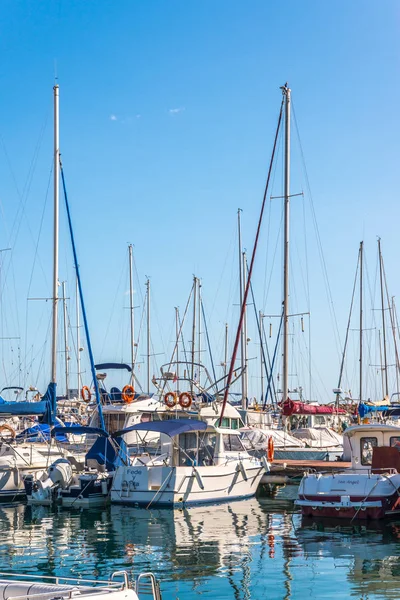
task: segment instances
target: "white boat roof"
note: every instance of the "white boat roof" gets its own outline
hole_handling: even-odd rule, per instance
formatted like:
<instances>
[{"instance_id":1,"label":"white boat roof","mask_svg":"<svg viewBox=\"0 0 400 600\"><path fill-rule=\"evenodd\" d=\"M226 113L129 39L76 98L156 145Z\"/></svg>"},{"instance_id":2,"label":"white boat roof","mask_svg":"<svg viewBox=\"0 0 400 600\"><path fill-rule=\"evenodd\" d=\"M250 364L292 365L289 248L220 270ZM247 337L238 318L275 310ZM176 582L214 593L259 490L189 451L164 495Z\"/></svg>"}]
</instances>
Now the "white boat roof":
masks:
<instances>
[{"instance_id":1,"label":"white boat roof","mask_svg":"<svg viewBox=\"0 0 400 600\"><path fill-rule=\"evenodd\" d=\"M380 432L391 432L396 433L400 435L400 426L375 423L356 425L348 428L343 432L343 436L348 438L356 436L360 437L365 435L369 433Z\"/></svg>"}]
</instances>

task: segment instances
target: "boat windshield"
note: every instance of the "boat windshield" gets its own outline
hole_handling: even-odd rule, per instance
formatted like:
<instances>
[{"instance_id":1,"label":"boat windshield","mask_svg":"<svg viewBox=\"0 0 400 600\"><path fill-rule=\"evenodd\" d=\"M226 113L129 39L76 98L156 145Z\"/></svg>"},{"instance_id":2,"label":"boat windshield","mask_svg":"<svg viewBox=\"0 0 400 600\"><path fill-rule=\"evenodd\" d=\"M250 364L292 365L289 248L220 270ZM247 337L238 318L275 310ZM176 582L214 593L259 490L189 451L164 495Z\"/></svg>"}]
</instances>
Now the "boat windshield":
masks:
<instances>
[{"instance_id":1,"label":"boat windshield","mask_svg":"<svg viewBox=\"0 0 400 600\"><path fill-rule=\"evenodd\" d=\"M230 434L223 434L223 439L224 447L225 451L237 451L235 452L245 451L245 449L241 440L239 436L238 435Z\"/></svg>"},{"instance_id":2,"label":"boat windshield","mask_svg":"<svg viewBox=\"0 0 400 600\"><path fill-rule=\"evenodd\" d=\"M194 431L179 435L179 466L186 466L192 465L201 466L208 466L213 464L214 456L214 451L216 443L217 434L207 432L198 434L198 437Z\"/></svg>"}]
</instances>

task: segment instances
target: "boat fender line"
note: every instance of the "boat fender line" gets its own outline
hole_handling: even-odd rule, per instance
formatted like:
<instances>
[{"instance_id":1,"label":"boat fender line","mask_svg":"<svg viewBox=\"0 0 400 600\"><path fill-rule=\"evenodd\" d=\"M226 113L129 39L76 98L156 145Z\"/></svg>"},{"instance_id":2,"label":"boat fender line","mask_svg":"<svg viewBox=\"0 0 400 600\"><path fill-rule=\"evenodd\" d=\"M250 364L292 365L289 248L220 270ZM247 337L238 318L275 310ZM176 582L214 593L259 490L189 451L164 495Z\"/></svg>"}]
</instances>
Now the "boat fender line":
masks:
<instances>
[{"instance_id":1,"label":"boat fender line","mask_svg":"<svg viewBox=\"0 0 400 600\"><path fill-rule=\"evenodd\" d=\"M193 467L193 475L195 476L199 486L203 491L204 489L204 484L201 476L197 469Z\"/></svg>"},{"instance_id":2,"label":"boat fender line","mask_svg":"<svg viewBox=\"0 0 400 600\"><path fill-rule=\"evenodd\" d=\"M135 391L133 386L129 384L127 386L126 384L122 390L121 395L123 401L128 404L133 402L135 394Z\"/></svg>"},{"instance_id":3,"label":"boat fender line","mask_svg":"<svg viewBox=\"0 0 400 600\"><path fill-rule=\"evenodd\" d=\"M187 409L191 407L192 403L192 397L190 393L186 392L182 392L179 396L179 403L182 408Z\"/></svg>"},{"instance_id":4,"label":"boat fender line","mask_svg":"<svg viewBox=\"0 0 400 600\"><path fill-rule=\"evenodd\" d=\"M247 475L245 468L242 461L240 460L237 466L237 471L241 473L244 480L247 481L248 478Z\"/></svg>"},{"instance_id":5,"label":"boat fender line","mask_svg":"<svg viewBox=\"0 0 400 600\"><path fill-rule=\"evenodd\" d=\"M89 403L91 399L91 392L89 387L85 385L81 389L81 397L83 401Z\"/></svg>"},{"instance_id":6,"label":"boat fender line","mask_svg":"<svg viewBox=\"0 0 400 600\"><path fill-rule=\"evenodd\" d=\"M269 473L271 469L270 468L270 464L267 460L265 456L262 456L260 460L260 461L263 466L266 473Z\"/></svg>"},{"instance_id":7,"label":"boat fender line","mask_svg":"<svg viewBox=\"0 0 400 600\"><path fill-rule=\"evenodd\" d=\"M177 404L178 398L176 393L174 392L167 392L164 397L164 400L165 404L168 408L172 408Z\"/></svg>"}]
</instances>

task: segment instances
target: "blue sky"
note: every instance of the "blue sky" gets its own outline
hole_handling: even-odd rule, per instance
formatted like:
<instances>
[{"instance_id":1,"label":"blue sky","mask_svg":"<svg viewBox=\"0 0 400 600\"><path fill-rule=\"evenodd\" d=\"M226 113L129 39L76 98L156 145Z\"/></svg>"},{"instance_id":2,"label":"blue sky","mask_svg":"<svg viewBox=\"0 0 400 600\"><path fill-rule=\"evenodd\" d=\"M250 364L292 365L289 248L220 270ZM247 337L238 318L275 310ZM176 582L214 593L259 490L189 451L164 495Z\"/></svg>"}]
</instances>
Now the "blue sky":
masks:
<instances>
[{"instance_id":1,"label":"blue sky","mask_svg":"<svg viewBox=\"0 0 400 600\"><path fill-rule=\"evenodd\" d=\"M52 157L52 88L56 72L60 86L60 143L72 210L95 356L98 361L129 359L127 310L127 242L134 243L140 288L150 275L154 305L152 334L155 353L166 352L165 363L172 347L174 306L184 308L194 274L202 278L204 300L216 363L222 360L224 323L230 322L232 338L237 316L236 241L236 210L242 208L243 246L251 250L266 176L281 97L279 87L288 80L293 92L293 101L341 338L344 338L359 242L364 238L373 280L376 260L376 236L381 236L390 293L397 296L399 122L398 117L400 8L396 1L288 1L210 1L28 2L3 1L0 19L1 36L0 193L2 246L13 250L3 255L2 286L2 336L19 336L22 341L2 341L2 376L8 384L14 383L18 343L23 361L35 359L23 381L44 386L49 374L48 303L25 299L51 295L51 185L45 207ZM308 233L303 228L303 200L293 200L293 269L292 308L308 312L309 303L301 289L301 263L305 269L304 238L306 234L310 289L314 394L328 396L338 377L339 359L309 208L309 193L304 196ZM254 281L258 308L271 315L280 311L281 292L280 201L272 201L270 217L264 224ZM293 129L293 193L308 191L299 146ZM74 280L70 250L62 211L60 279ZM250 396L259 393L257 360L251 362ZM281 194L281 156L271 192ZM265 294L265 272L273 272L270 295ZM269 262L275 242L278 248L274 267ZM249 347L250 357L258 356L258 346ZM255 340L254 324L249 322L249 337ZM357 387L353 368L348 386ZM371 379L371 395L375 394L376 377ZM299 375L305 368L292 364Z\"/></svg>"}]
</instances>

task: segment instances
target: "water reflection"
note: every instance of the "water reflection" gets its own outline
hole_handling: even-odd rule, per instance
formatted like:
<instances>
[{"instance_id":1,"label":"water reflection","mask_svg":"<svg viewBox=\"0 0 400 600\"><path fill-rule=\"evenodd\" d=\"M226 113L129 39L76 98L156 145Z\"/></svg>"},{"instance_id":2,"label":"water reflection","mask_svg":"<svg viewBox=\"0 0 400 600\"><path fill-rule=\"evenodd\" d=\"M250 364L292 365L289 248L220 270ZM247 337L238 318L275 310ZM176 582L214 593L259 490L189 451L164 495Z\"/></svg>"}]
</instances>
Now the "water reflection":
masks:
<instances>
[{"instance_id":1,"label":"water reflection","mask_svg":"<svg viewBox=\"0 0 400 600\"><path fill-rule=\"evenodd\" d=\"M174 511L159 509L148 511L133 507L113 506L106 510L74 512L37 507L17 506L0 508L0 556L1 570L37 574L107 578L112 570L125 569L132 573L152 569L161 580L163 600L186 599L198 597L241 600L309 598L397 598L400 594L400 521L384 524L351 526L338 522L302 521L299 514L293 513L293 503L277 498L256 500Z\"/></svg>"},{"instance_id":2,"label":"water reflection","mask_svg":"<svg viewBox=\"0 0 400 600\"><path fill-rule=\"evenodd\" d=\"M348 581L352 586L353 594L368 598L372 597L381 598L398 598L400 594L400 548L398 544L400 537L400 521L385 521L367 522L362 524L354 523L345 523L341 520L320 520L303 519L297 533L297 537L303 548L306 558L323 557L327 556L334 559L338 563L344 559L349 561L349 567L347 577Z\"/></svg>"}]
</instances>

